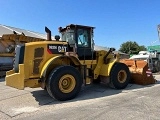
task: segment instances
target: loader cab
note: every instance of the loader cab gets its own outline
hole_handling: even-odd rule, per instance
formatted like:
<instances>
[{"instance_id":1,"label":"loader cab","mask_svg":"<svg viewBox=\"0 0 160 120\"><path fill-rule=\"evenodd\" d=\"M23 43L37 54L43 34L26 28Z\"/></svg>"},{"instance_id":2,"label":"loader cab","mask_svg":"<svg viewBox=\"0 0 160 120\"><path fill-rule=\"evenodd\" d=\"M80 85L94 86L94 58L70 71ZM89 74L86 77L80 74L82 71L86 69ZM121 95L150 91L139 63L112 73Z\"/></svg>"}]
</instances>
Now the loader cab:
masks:
<instances>
[{"instance_id":1,"label":"loader cab","mask_svg":"<svg viewBox=\"0 0 160 120\"><path fill-rule=\"evenodd\" d=\"M70 52L76 52L78 55L80 60L88 60L95 59L94 46L93 35L93 31L94 27L78 25L74 25L73 24L69 25L64 28L60 27L59 30L62 36L61 38L63 42L64 41L68 42L69 53Z\"/></svg>"}]
</instances>

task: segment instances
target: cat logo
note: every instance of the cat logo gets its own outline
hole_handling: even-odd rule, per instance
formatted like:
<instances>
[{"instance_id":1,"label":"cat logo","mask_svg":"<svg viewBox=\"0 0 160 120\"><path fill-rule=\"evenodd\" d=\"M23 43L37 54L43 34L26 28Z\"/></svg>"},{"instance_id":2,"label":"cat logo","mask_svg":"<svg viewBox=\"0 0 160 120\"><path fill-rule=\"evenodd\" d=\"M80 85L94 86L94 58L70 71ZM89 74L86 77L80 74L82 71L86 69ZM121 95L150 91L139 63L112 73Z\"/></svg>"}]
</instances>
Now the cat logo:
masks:
<instances>
[{"instance_id":1,"label":"cat logo","mask_svg":"<svg viewBox=\"0 0 160 120\"><path fill-rule=\"evenodd\" d=\"M67 47L65 46L58 46L58 52L66 52L67 51Z\"/></svg>"},{"instance_id":2,"label":"cat logo","mask_svg":"<svg viewBox=\"0 0 160 120\"><path fill-rule=\"evenodd\" d=\"M49 43L48 48L47 50L49 54L55 54L67 52L67 48L68 49L66 45L56 45L50 44Z\"/></svg>"}]
</instances>

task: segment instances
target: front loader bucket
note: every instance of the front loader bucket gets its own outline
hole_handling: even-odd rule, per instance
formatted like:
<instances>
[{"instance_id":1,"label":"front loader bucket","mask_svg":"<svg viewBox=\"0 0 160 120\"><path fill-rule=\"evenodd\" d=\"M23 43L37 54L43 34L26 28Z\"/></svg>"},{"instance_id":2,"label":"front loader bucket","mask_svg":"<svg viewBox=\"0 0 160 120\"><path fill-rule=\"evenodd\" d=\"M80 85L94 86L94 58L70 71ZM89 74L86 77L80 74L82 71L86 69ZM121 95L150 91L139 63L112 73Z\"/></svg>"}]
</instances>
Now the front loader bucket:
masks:
<instances>
[{"instance_id":1,"label":"front loader bucket","mask_svg":"<svg viewBox=\"0 0 160 120\"><path fill-rule=\"evenodd\" d=\"M142 60L141 60L126 59L119 61L127 65L129 68L131 75L131 82L136 84L145 85L154 84L156 81L153 76L151 71L148 66L148 63L146 61Z\"/></svg>"}]
</instances>

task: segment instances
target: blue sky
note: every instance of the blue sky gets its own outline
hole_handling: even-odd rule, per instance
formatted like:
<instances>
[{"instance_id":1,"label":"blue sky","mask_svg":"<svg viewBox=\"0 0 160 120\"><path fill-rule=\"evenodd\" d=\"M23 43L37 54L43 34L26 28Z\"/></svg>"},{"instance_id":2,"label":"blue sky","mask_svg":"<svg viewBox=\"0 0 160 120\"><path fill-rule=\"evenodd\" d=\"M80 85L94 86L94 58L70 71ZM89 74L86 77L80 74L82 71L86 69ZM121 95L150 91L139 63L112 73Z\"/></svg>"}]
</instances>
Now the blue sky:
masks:
<instances>
[{"instance_id":1,"label":"blue sky","mask_svg":"<svg viewBox=\"0 0 160 120\"><path fill-rule=\"evenodd\" d=\"M1 7L0 8L0 24L8 25L11 26L25 29L37 32L44 33L44 26L49 27L52 31L52 35L58 34L58 27L62 26L63 27L67 25L72 23L76 24L87 25L96 27L94 32L94 36L95 44L107 47L114 47L118 50L121 44L127 41L136 41L139 45L143 45L147 46L152 44L154 41L158 40L157 25L160 24L160 0L0 0ZM158 42L157 42L152 45L160 44L159 40Z\"/></svg>"}]
</instances>

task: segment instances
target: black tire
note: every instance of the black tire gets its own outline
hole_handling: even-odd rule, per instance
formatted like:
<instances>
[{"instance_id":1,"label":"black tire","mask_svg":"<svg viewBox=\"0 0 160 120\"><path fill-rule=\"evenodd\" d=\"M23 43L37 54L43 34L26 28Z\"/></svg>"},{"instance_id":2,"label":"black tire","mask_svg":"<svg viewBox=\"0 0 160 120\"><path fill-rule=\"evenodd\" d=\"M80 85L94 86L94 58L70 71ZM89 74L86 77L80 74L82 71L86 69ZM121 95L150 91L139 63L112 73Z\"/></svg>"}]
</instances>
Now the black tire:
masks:
<instances>
[{"instance_id":1,"label":"black tire","mask_svg":"<svg viewBox=\"0 0 160 120\"><path fill-rule=\"evenodd\" d=\"M129 84L130 78L130 72L128 67L123 63L115 63L115 64L112 68L110 74L110 82L109 86L112 88L119 89L123 89Z\"/></svg>"},{"instance_id":2,"label":"black tire","mask_svg":"<svg viewBox=\"0 0 160 120\"><path fill-rule=\"evenodd\" d=\"M154 66L155 64L155 70L156 68L155 72L159 72L160 70L160 61L155 61Z\"/></svg>"},{"instance_id":3,"label":"black tire","mask_svg":"<svg viewBox=\"0 0 160 120\"><path fill-rule=\"evenodd\" d=\"M72 99L76 97L80 91L81 89L82 84L82 80L80 72L75 68L71 66L60 66L52 70L48 78L46 87L48 92L50 96L58 100L63 101Z\"/></svg>"},{"instance_id":4,"label":"black tire","mask_svg":"<svg viewBox=\"0 0 160 120\"><path fill-rule=\"evenodd\" d=\"M101 82L100 76L98 76L98 78L94 80L93 79L93 84L100 84Z\"/></svg>"},{"instance_id":5,"label":"black tire","mask_svg":"<svg viewBox=\"0 0 160 120\"><path fill-rule=\"evenodd\" d=\"M158 61L158 66L157 64L158 69L158 73L160 70L160 61Z\"/></svg>"}]
</instances>

